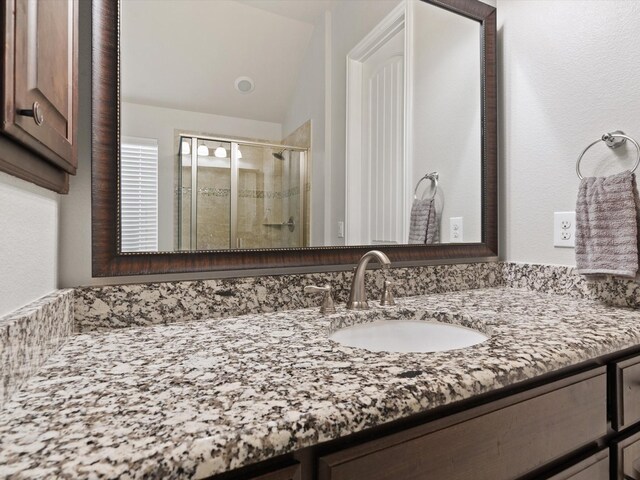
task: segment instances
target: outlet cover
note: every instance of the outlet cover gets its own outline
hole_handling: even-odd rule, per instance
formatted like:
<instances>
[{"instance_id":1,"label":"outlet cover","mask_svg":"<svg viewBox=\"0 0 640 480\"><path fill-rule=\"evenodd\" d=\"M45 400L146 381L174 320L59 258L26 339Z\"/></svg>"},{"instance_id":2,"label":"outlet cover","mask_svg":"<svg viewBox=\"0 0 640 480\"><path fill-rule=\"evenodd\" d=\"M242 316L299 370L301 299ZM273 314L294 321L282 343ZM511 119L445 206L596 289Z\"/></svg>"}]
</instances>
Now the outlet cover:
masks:
<instances>
[{"instance_id":1,"label":"outlet cover","mask_svg":"<svg viewBox=\"0 0 640 480\"><path fill-rule=\"evenodd\" d=\"M575 248L575 212L554 212L554 246L562 248Z\"/></svg>"},{"instance_id":2,"label":"outlet cover","mask_svg":"<svg viewBox=\"0 0 640 480\"><path fill-rule=\"evenodd\" d=\"M464 241L463 238L464 233L463 230L463 217L450 217L450 228L449 239L450 243L461 243Z\"/></svg>"}]
</instances>

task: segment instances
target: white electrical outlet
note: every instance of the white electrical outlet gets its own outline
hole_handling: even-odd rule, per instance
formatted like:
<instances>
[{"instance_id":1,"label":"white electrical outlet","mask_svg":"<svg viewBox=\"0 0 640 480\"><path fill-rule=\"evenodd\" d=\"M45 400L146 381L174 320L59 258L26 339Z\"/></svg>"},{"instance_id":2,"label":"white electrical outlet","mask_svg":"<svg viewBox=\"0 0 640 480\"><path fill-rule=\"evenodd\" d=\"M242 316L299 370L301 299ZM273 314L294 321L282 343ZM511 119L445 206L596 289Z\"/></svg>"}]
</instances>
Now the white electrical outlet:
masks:
<instances>
[{"instance_id":1,"label":"white electrical outlet","mask_svg":"<svg viewBox=\"0 0 640 480\"><path fill-rule=\"evenodd\" d=\"M338 238L344 238L345 234L345 225L344 221L339 221L338 224Z\"/></svg>"},{"instance_id":2,"label":"white electrical outlet","mask_svg":"<svg viewBox=\"0 0 640 480\"><path fill-rule=\"evenodd\" d=\"M450 228L449 241L452 243L463 243L463 217L450 217Z\"/></svg>"},{"instance_id":3,"label":"white electrical outlet","mask_svg":"<svg viewBox=\"0 0 640 480\"><path fill-rule=\"evenodd\" d=\"M554 246L556 247L575 248L575 212L554 212Z\"/></svg>"}]
</instances>

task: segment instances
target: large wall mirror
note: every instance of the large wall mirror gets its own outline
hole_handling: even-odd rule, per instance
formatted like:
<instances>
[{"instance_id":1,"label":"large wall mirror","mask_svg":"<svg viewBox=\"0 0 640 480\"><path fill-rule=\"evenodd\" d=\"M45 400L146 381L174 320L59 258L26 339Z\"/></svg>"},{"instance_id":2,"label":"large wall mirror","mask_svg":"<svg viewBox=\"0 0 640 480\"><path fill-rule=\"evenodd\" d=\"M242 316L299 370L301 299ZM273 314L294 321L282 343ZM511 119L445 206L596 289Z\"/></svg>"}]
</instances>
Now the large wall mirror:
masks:
<instances>
[{"instance_id":1,"label":"large wall mirror","mask_svg":"<svg viewBox=\"0 0 640 480\"><path fill-rule=\"evenodd\" d=\"M351 264L370 247L384 250L396 262L491 258L497 256L495 9L476 0L126 0L93 0L93 264L95 276L235 269L304 267Z\"/></svg>"}]
</instances>

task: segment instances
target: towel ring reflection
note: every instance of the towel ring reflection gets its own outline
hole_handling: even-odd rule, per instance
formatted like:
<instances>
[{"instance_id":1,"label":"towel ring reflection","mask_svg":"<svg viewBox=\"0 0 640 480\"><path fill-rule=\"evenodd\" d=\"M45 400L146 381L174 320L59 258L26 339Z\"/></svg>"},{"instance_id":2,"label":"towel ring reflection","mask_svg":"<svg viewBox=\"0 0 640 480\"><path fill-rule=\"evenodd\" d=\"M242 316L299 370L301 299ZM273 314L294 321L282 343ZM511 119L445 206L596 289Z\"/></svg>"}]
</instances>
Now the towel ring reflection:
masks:
<instances>
[{"instance_id":1,"label":"towel ring reflection","mask_svg":"<svg viewBox=\"0 0 640 480\"><path fill-rule=\"evenodd\" d=\"M438 180L439 176L438 172L433 172L425 175L418 181L414 190L414 200L417 199L417 192L420 185L423 181L428 179L432 182L433 188L433 193L429 200L434 199L437 193L438 185Z\"/></svg>"},{"instance_id":2,"label":"towel ring reflection","mask_svg":"<svg viewBox=\"0 0 640 480\"><path fill-rule=\"evenodd\" d=\"M631 171L634 172L640 164L640 146L636 140L626 135L621 131L614 131L616 132L603 134L601 138L588 145L581 153L576 163L576 171L578 178L582 180L584 178L580 171L580 162L587 151L592 147L602 141L606 143L611 148L617 148L622 145L628 140L635 146L637 154L637 159Z\"/></svg>"}]
</instances>

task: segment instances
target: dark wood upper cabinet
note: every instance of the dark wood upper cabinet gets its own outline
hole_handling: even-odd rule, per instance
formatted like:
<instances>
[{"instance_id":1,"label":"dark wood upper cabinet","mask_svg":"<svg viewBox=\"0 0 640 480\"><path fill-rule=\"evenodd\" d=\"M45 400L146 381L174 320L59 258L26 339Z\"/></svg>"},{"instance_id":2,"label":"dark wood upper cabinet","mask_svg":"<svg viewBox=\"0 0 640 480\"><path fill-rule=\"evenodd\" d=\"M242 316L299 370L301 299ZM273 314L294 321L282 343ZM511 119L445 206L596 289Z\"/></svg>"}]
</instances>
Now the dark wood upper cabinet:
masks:
<instances>
[{"instance_id":1,"label":"dark wood upper cabinet","mask_svg":"<svg viewBox=\"0 0 640 480\"><path fill-rule=\"evenodd\" d=\"M2 138L0 142L0 169L55 191L65 193L68 189L68 174L75 174L77 166L77 139L78 13L78 0L2 0L2 25L4 34L2 109Z\"/></svg>"}]
</instances>

